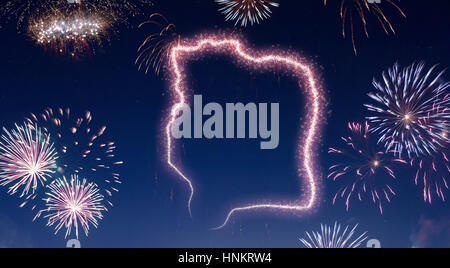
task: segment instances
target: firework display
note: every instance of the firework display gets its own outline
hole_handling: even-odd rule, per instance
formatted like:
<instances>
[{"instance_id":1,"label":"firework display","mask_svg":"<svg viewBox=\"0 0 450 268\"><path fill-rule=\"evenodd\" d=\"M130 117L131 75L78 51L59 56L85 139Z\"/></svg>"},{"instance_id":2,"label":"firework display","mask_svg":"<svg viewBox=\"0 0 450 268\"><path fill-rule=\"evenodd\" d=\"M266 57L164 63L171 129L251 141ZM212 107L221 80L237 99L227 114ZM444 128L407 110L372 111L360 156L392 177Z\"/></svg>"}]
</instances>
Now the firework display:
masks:
<instances>
[{"instance_id":1,"label":"firework display","mask_svg":"<svg viewBox=\"0 0 450 268\"><path fill-rule=\"evenodd\" d=\"M344 199L348 212L352 198L363 202L364 196L369 196L373 203L377 205L381 213L383 213L383 204L386 202L390 203L392 198L396 193L391 185L396 178L394 170L394 166L398 164L407 164L407 161L395 157L392 153L386 153L382 148L378 148L377 144L371 138L369 131L370 127L367 121L365 124L355 123L349 123L348 126L351 132L350 137L341 137L346 148L330 148L328 152L339 156L341 162L330 167L328 178L336 182L340 182L345 185L335 194L333 201L334 205L339 197Z\"/></svg>"},{"instance_id":2,"label":"firework display","mask_svg":"<svg viewBox=\"0 0 450 268\"><path fill-rule=\"evenodd\" d=\"M347 28L349 27L353 47L355 55L357 54L355 35L356 22L354 21L354 17L358 16L361 22L366 37L369 38L368 23L368 16L374 16L387 35L391 33L395 34L394 28L390 20L382 9L382 5L389 5L399 12L402 16L406 18L406 15L402 9L398 4L399 0L387 0L379 3L375 1L361 0L338 0L340 3L339 11L342 22L342 34L345 39L347 32ZM324 4L327 5L328 0L324 0Z\"/></svg>"},{"instance_id":3,"label":"firework display","mask_svg":"<svg viewBox=\"0 0 450 268\"><path fill-rule=\"evenodd\" d=\"M358 248L368 239L367 232L362 234L357 237L356 232L358 224L352 228L348 226L343 227L336 222L334 227L329 226L321 224L321 230L317 232L306 232L306 237L300 239L300 240L304 247L309 248Z\"/></svg>"},{"instance_id":4,"label":"firework display","mask_svg":"<svg viewBox=\"0 0 450 268\"><path fill-rule=\"evenodd\" d=\"M408 158L432 154L440 151L448 141L448 137L440 134L446 133L449 128L450 111L448 107L450 101L447 97L450 83L441 81L444 71L434 75L435 66L426 71L424 62L412 65L401 70L398 64L383 73L383 82L381 83L374 79L373 84L377 92L370 93L369 97L377 104L366 104L367 109L375 114L367 118L373 125L373 132L380 136L379 142L383 144L387 151L393 151L401 157L406 154Z\"/></svg>"},{"instance_id":5,"label":"firework display","mask_svg":"<svg viewBox=\"0 0 450 268\"><path fill-rule=\"evenodd\" d=\"M223 7L218 10L226 16L226 20L235 21L235 25L239 24L244 27L249 24L253 25L258 24L262 21L270 17L272 13L271 8L274 7L279 7L279 3L275 1L269 0L214 0Z\"/></svg>"},{"instance_id":6,"label":"firework display","mask_svg":"<svg viewBox=\"0 0 450 268\"><path fill-rule=\"evenodd\" d=\"M62 179L58 179L49 185L46 200L46 209L40 212L48 221L47 226L55 226L55 235L64 227L66 230L65 238L68 238L74 228L77 239L79 236L79 227L82 227L87 237L91 225L97 228L99 220L103 219L103 213L107 210L103 204L104 198L99 192L98 186L92 183L88 183L86 179L80 180L77 175L71 175L69 182L63 175Z\"/></svg>"},{"instance_id":7,"label":"firework display","mask_svg":"<svg viewBox=\"0 0 450 268\"><path fill-rule=\"evenodd\" d=\"M449 60L448 17L449 1L441 1L426 5L412 1L390 0L329 0L313 1L247 0L173 0L0 0L0 59L0 119L0 248L31 247L184 247L233 247L372 248L410 246L450 247L448 201L450 194L450 83L446 67ZM193 253L187 250L171 256L169 262L209 266L221 262L273 264L272 253L232 253L221 256ZM120 130L114 137L110 127Z\"/></svg>"},{"instance_id":8,"label":"firework display","mask_svg":"<svg viewBox=\"0 0 450 268\"><path fill-rule=\"evenodd\" d=\"M99 126L93 123L93 118L91 112L86 112L81 116L75 116L69 108L65 109L59 108L54 110L49 108L39 115L31 114L26 120L30 126L38 125L50 135L55 143L55 147L59 155L57 163L57 171L60 176L68 176L72 174L87 178L98 185L100 190L104 193L105 199L110 206L114 205L110 200L114 193L119 191L119 187L122 182L118 171L123 163L115 154L117 148L116 143L106 138L106 126Z\"/></svg>"},{"instance_id":9,"label":"firework display","mask_svg":"<svg viewBox=\"0 0 450 268\"><path fill-rule=\"evenodd\" d=\"M35 193L38 187L42 187L53 175L56 171L56 163L58 156L53 144L50 140L50 136L43 134L40 128L33 126L21 126L17 125L11 132L4 128L4 133L1 137L0 146L0 185L5 186L9 186L9 193L12 195L21 191L21 197L25 197L27 200L35 198Z\"/></svg>"}]
</instances>

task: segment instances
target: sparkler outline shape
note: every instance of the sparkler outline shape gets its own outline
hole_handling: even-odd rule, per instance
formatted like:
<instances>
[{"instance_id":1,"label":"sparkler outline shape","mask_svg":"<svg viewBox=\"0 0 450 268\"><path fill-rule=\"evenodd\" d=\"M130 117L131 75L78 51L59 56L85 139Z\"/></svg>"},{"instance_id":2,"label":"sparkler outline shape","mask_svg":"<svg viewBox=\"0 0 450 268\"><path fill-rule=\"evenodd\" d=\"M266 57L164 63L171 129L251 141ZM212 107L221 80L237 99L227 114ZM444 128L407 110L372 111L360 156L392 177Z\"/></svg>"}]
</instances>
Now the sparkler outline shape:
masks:
<instances>
[{"instance_id":1,"label":"sparkler outline shape","mask_svg":"<svg viewBox=\"0 0 450 268\"><path fill-rule=\"evenodd\" d=\"M308 193L304 199L296 202L274 203L264 203L233 208L228 214L224 223L213 230L219 230L226 226L233 215L239 212L266 209L279 210L286 212L307 212L313 209L317 204L320 188L318 166L316 162L315 150L320 142L320 135L325 103L323 99L324 95L318 77L310 63L296 55L284 55L280 53L267 51L255 52L246 47L242 41L232 36L210 35L206 36L201 35L191 40L181 40L172 46L169 61L169 70L172 76L170 87L174 94L173 101L165 131L167 145L167 163L189 187L190 193L188 204L188 210L192 217L192 211L191 206L195 191L193 181L174 163L172 155L174 143L171 134L171 128L183 106L187 103L187 87L185 83L186 73L184 62L190 58L209 52L221 52L229 54L245 65L253 69L271 69L271 67L280 66L299 77L299 83L306 81L307 109L308 122L304 125L308 126L297 150L299 159L303 159L298 169L300 174L306 177Z\"/></svg>"}]
</instances>

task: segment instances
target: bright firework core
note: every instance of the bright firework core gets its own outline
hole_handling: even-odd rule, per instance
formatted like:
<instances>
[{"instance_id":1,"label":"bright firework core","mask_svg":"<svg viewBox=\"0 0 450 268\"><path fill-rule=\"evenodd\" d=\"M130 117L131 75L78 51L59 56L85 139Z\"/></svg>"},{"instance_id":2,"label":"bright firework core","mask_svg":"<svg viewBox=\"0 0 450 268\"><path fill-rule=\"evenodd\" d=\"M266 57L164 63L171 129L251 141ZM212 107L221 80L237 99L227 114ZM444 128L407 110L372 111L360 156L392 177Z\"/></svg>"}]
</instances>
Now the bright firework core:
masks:
<instances>
[{"instance_id":1,"label":"bright firework core","mask_svg":"<svg viewBox=\"0 0 450 268\"><path fill-rule=\"evenodd\" d=\"M101 17L93 16L85 16L82 14L72 14L67 17L60 15L54 15L46 17L31 23L29 31L32 38L39 44L52 47L56 51L60 53L70 54L73 55L92 50L92 45L100 41L101 34L104 32L106 24Z\"/></svg>"},{"instance_id":2,"label":"bright firework core","mask_svg":"<svg viewBox=\"0 0 450 268\"><path fill-rule=\"evenodd\" d=\"M39 24L34 25L41 30L39 32L38 42L43 43L50 43L56 40L67 39L78 39L84 41L86 40L86 38L98 36L100 29L101 31L100 23L96 20L75 19L74 21L53 21L48 27L43 21Z\"/></svg>"}]
</instances>

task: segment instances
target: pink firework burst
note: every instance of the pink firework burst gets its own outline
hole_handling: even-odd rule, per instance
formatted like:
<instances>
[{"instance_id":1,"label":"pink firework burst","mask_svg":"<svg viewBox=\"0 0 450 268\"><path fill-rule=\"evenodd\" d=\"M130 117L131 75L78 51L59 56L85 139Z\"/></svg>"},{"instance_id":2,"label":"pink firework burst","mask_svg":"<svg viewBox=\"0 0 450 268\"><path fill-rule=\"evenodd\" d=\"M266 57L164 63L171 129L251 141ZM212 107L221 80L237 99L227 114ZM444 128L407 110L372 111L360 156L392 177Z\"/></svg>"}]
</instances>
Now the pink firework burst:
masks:
<instances>
[{"instance_id":1,"label":"pink firework burst","mask_svg":"<svg viewBox=\"0 0 450 268\"><path fill-rule=\"evenodd\" d=\"M305 189L304 197L300 200L292 201L260 203L234 208L227 215L223 224L215 229L220 229L226 226L234 214L244 212L259 210L267 210L294 213L303 213L311 211L317 204L319 197L320 184L316 151L320 141L321 127L324 121L324 109L325 105L324 96L318 77L312 65L306 60L295 55L284 53L276 53L268 51L255 52L246 47L242 41L233 37L226 37L218 35L200 36L192 40L178 41L171 47L169 65L168 67L172 75L171 88L174 92L173 105L168 116L168 122L165 129L167 156L167 163L188 186L190 193L188 208L191 214L191 205L194 194L194 185L192 179L188 177L175 162L173 158L173 152L175 145L171 133L171 128L178 115L181 108L186 104L189 90L187 87L185 66L187 61L207 53L224 53L231 56L250 69L255 70L265 70L282 69L292 74L299 80L299 84L305 84L305 92L307 103L306 118L308 118L304 134L300 138L298 152L300 176L304 179Z\"/></svg>"},{"instance_id":2,"label":"pink firework burst","mask_svg":"<svg viewBox=\"0 0 450 268\"><path fill-rule=\"evenodd\" d=\"M395 158L394 154L386 153L373 142L370 137L370 125L366 122L365 124L355 123L349 123L348 126L351 132L350 137L341 137L346 146L342 149L336 148L330 148L328 153L340 156L339 163L330 167L328 178L333 180L342 182L344 185L335 195L332 201L334 205L339 197L345 199L346 208L348 212L350 206L351 200L355 198L362 202L367 194L373 202L378 205L381 215L383 212L383 204L390 201L396 194L391 184L396 178L394 170L394 165L399 164L407 164L407 162L399 158Z\"/></svg>"},{"instance_id":3,"label":"pink firework burst","mask_svg":"<svg viewBox=\"0 0 450 268\"><path fill-rule=\"evenodd\" d=\"M27 196L27 199L34 199L34 193L40 185L43 186L46 182L56 171L56 160L58 157L53 145L50 141L49 135L44 135L38 127L34 126L33 127L16 125L16 128L10 131L3 127L4 133L1 137L0 144L0 185L5 186L10 185L8 192L12 195L21 190L21 197Z\"/></svg>"},{"instance_id":4,"label":"pink firework burst","mask_svg":"<svg viewBox=\"0 0 450 268\"><path fill-rule=\"evenodd\" d=\"M69 183L64 177L55 181L48 186L49 190L47 194L46 203L46 209L39 213L47 214L43 217L48 219L47 226L55 226L55 235L64 227L66 231L65 237L71 234L73 227L75 230L75 234L78 239L79 234L78 229L80 224L87 237L89 230L90 224L96 228L99 220L103 219L103 212L107 210L103 204L104 198L99 192L98 186L92 183L87 183L87 179L79 180L77 175L72 175Z\"/></svg>"}]
</instances>

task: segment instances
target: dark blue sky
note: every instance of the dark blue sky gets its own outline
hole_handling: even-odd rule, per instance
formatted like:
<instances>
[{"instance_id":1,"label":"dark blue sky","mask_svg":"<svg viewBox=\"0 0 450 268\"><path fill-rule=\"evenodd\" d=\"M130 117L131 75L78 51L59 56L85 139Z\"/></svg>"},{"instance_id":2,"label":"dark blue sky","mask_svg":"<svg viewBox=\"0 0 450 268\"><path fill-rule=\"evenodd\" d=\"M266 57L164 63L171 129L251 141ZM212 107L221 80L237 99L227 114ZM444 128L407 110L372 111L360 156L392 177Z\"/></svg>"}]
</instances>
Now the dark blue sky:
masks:
<instances>
[{"instance_id":1,"label":"dark blue sky","mask_svg":"<svg viewBox=\"0 0 450 268\"><path fill-rule=\"evenodd\" d=\"M161 76L139 72L134 64L137 48L150 29L123 29L95 55L82 61L71 61L46 53L25 36L5 26L0 32L0 123L7 128L31 112L38 112L47 107L71 107L92 112L95 119L108 125L109 134L118 144L118 153L126 163L122 172L124 183L114 198L115 207L107 214L97 230L91 230L89 238L81 237L83 247L300 247L298 239L307 231L319 229L320 223L360 224L360 231L369 231L369 236L380 240L385 247L412 247L414 234L419 233L420 243L436 247L448 246L449 206L437 201L432 207L423 203L419 189L412 185L412 173L407 169L399 170L399 194L381 217L376 207L368 202L355 204L348 213L341 202L333 207L330 202L337 185L324 181L321 205L314 214L302 217L263 213L239 215L222 231L208 231L214 226L222 222L226 213L234 205L265 198L295 199L299 193L295 154L299 126L298 121L303 111L303 96L288 77L263 74L251 74L235 66L225 57L209 57L191 64L191 83L195 93L203 94L206 102L279 102L281 107L280 147L275 151L259 151L259 142L248 140L214 141L184 141L184 149L178 156L186 173L195 178L197 193L193 202L193 220L189 216L186 207L187 189L167 167L161 133L162 122L168 107L167 81ZM450 22L448 17L449 3L443 0L401 2L409 17L405 21L389 6L387 11L396 28L397 36L386 37L375 22L371 20L369 41L363 38L359 26L357 34L359 55L354 57L350 40L341 39L337 4L330 3L328 7L323 7L322 1L281 1L281 6L275 9L272 18L254 27L234 29L232 23L225 23L213 0L163 0L147 13L160 12L177 25L177 32L184 38L198 33L222 31L241 33L254 48L266 48L274 45L295 51L315 61L320 68L330 104L328 121L319 155L324 174L331 163L326 149L337 144L341 136L347 133L347 121L363 121L366 114L363 104L367 102L373 76L379 77L381 72L397 61L404 66L423 59L430 64L440 63L443 68L450 65L448 27ZM42 220L32 223L33 214L27 210L18 208L19 200L7 195L4 187L0 192L0 247L61 247L66 244L63 234L54 235Z\"/></svg>"}]
</instances>

